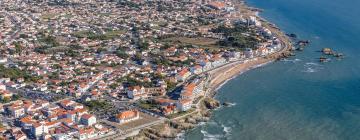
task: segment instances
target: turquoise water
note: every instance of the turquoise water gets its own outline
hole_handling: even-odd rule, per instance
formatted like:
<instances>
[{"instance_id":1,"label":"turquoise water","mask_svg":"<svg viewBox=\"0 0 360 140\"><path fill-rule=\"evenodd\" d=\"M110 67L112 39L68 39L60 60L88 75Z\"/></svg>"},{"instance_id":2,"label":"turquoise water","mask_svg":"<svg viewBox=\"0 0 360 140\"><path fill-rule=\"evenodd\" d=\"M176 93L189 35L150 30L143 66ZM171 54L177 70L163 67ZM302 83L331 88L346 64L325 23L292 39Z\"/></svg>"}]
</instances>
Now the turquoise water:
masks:
<instances>
[{"instance_id":1,"label":"turquoise water","mask_svg":"<svg viewBox=\"0 0 360 140\"><path fill-rule=\"evenodd\" d=\"M220 90L216 98L223 102L227 101L235 104L230 107L223 107L215 111L209 123L200 126L186 133L184 137L189 140L206 139L256 140L360 140L360 40L360 1L354 0L248 0L249 5L264 9L262 16L277 25L287 33L296 33L300 38L312 40L312 44L303 52L299 52L296 57L283 61L273 63L266 66L249 71L225 84ZM328 63L319 63L317 59L321 55L318 51L325 47L330 47L345 54L346 58L340 61L335 59Z\"/></svg>"}]
</instances>

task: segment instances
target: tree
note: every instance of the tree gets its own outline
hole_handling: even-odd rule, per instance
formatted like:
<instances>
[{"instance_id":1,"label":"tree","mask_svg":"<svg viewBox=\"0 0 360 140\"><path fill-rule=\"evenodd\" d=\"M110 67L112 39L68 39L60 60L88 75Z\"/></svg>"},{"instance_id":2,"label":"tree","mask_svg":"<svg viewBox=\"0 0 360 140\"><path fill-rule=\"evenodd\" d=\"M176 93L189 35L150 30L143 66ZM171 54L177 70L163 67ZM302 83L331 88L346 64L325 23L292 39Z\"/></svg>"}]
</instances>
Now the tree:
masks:
<instances>
[{"instance_id":1,"label":"tree","mask_svg":"<svg viewBox=\"0 0 360 140\"><path fill-rule=\"evenodd\" d=\"M15 53L20 54L21 53L23 48L20 44L21 43L16 42L15 44L14 42L15 48Z\"/></svg>"},{"instance_id":2,"label":"tree","mask_svg":"<svg viewBox=\"0 0 360 140\"><path fill-rule=\"evenodd\" d=\"M142 41L138 44L140 51L142 51L147 50L149 46L149 45L148 41Z\"/></svg>"},{"instance_id":3,"label":"tree","mask_svg":"<svg viewBox=\"0 0 360 140\"><path fill-rule=\"evenodd\" d=\"M129 56L127 53L121 50L117 50L116 53L117 56L124 59L127 59Z\"/></svg>"}]
</instances>

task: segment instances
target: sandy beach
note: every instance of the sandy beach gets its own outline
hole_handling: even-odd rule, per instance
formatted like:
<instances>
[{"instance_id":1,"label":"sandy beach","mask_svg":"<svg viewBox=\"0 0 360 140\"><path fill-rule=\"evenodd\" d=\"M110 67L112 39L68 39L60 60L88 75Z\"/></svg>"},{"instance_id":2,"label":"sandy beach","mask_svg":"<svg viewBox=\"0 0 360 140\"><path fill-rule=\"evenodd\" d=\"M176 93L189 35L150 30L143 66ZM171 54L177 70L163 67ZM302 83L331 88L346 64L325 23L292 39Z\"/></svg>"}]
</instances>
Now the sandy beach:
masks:
<instances>
[{"instance_id":1,"label":"sandy beach","mask_svg":"<svg viewBox=\"0 0 360 140\"><path fill-rule=\"evenodd\" d=\"M258 17L258 12L253 12L255 11L253 10L258 11L260 9L258 9L250 7L244 3L235 0L232 2L236 5L236 9L241 13L247 17L250 16L255 16L261 19L262 25L267 28L277 36L281 42L283 47L280 51L276 52L265 57L259 57L251 59L244 61L232 63L213 70L208 73L211 75L210 83L207 88L209 88L207 92L213 92L217 89L225 82L238 75L251 69L260 65L266 64L274 61L278 58L284 56L284 54L288 54L291 49L292 49L292 45L290 39L280 30L276 27L275 27L270 23L259 16ZM232 18L236 19L239 18L238 14L234 14L236 15Z\"/></svg>"},{"instance_id":2,"label":"sandy beach","mask_svg":"<svg viewBox=\"0 0 360 140\"><path fill-rule=\"evenodd\" d=\"M209 88L207 92L213 92L221 86L225 82L242 73L262 65L270 63L276 60L277 57L281 56L284 52L288 51L287 47L286 47L281 51L273 54L274 57L260 57L251 59L244 61L235 62L213 70L209 72L211 78L208 87Z\"/></svg>"}]
</instances>

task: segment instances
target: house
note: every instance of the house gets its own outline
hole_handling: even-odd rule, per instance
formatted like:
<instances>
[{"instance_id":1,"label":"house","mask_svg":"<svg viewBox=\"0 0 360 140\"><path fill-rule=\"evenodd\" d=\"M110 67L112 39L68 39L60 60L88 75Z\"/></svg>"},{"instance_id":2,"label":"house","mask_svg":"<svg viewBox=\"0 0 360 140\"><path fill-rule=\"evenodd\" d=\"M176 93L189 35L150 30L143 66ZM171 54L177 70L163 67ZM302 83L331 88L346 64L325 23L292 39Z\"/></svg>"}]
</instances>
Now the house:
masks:
<instances>
[{"instance_id":1,"label":"house","mask_svg":"<svg viewBox=\"0 0 360 140\"><path fill-rule=\"evenodd\" d=\"M0 90L6 90L6 85L5 85L1 83L0 84Z\"/></svg>"},{"instance_id":2,"label":"house","mask_svg":"<svg viewBox=\"0 0 360 140\"><path fill-rule=\"evenodd\" d=\"M248 48L244 51L244 54L247 59L248 58L253 58L253 53L252 49Z\"/></svg>"},{"instance_id":3,"label":"house","mask_svg":"<svg viewBox=\"0 0 360 140\"><path fill-rule=\"evenodd\" d=\"M77 102L73 102L75 101L65 99L65 100L60 101L60 103L59 103L61 107L65 108L66 109L71 109L71 106Z\"/></svg>"},{"instance_id":4,"label":"house","mask_svg":"<svg viewBox=\"0 0 360 140\"><path fill-rule=\"evenodd\" d=\"M202 66L200 65L196 65L192 67L191 66L190 70L192 74L199 74L203 72Z\"/></svg>"},{"instance_id":5,"label":"house","mask_svg":"<svg viewBox=\"0 0 360 140\"><path fill-rule=\"evenodd\" d=\"M67 134L62 134L64 133L60 134L56 134L53 136L55 139L56 140L67 140L71 139L71 136Z\"/></svg>"},{"instance_id":6,"label":"house","mask_svg":"<svg viewBox=\"0 0 360 140\"><path fill-rule=\"evenodd\" d=\"M249 23L249 24L254 25L258 27L261 27L261 22L259 20L258 21L256 17L252 16L250 16Z\"/></svg>"},{"instance_id":7,"label":"house","mask_svg":"<svg viewBox=\"0 0 360 140\"><path fill-rule=\"evenodd\" d=\"M135 110L127 110L129 111L125 111L120 113L116 116L116 121L119 123L124 123L136 120L140 118L139 111Z\"/></svg>"},{"instance_id":8,"label":"house","mask_svg":"<svg viewBox=\"0 0 360 140\"><path fill-rule=\"evenodd\" d=\"M14 129L14 131L11 131L11 135L12 135L14 139L19 140L23 140L27 139L27 137L25 133L19 129Z\"/></svg>"},{"instance_id":9,"label":"house","mask_svg":"<svg viewBox=\"0 0 360 140\"><path fill-rule=\"evenodd\" d=\"M220 54L217 54L213 56L211 60L212 67L217 67L226 63L226 59L220 56Z\"/></svg>"},{"instance_id":10,"label":"house","mask_svg":"<svg viewBox=\"0 0 360 140\"><path fill-rule=\"evenodd\" d=\"M91 127L86 127L88 128L79 129L79 132L77 136L80 140L85 140L90 139L96 137L95 129Z\"/></svg>"},{"instance_id":11,"label":"house","mask_svg":"<svg viewBox=\"0 0 360 140\"><path fill-rule=\"evenodd\" d=\"M8 59L5 57L1 57L0 60L0 64L4 64L7 63Z\"/></svg>"},{"instance_id":12,"label":"house","mask_svg":"<svg viewBox=\"0 0 360 140\"><path fill-rule=\"evenodd\" d=\"M164 96L166 93L166 89L163 87L152 87L150 88L145 88L145 93L149 95L156 96Z\"/></svg>"},{"instance_id":13,"label":"house","mask_svg":"<svg viewBox=\"0 0 360 140\"><path fill-rule=\"evenodd\" d=\"M176 105L169 105L162 108L162 114L164 115L168 115L173 114L177 112L176 107Z\"/></svg>"},{"instance_id":14,"label":"house","mask_svg":"<svg viewBox=\"0 0 360 140\"><path fill-rule=\"evenodd\" d=\"M7 110L11 113L10 114L16 118L17 118L24 115L25 113L25 109L23 107L19 106L10 106L10 108L9 106Z\"/></svg>"},{"instance_id":15,"label":"house","mask_svg":"<svg viewBox=\"0 0 360 140\"><path fill-rule=\"evenodd\" d=\"M266 47L262 47L257 50L257 54L261 56L266 56L269 52L267 48Z\"/></svg>"},{"instance_id":16,"label":"house","mask_svg":"<svg viewBox=\"0 0 360 140\"><path fill-rule=\"evenodd\" d=\"M161 106L166 106L173 105L177 102L175 100L162 98L157 98L156 100L155 98L155 103L160 105Z\"/></svg>"},{"instance_id":17,"label":"house","mask_svg":"<svg viewBox=\"0 0 360 140\"><path fill-rule=\"evenodd\" d=\"M127 94L128 98L132 99L137 100L146 96L145 88L141 86L142 87L138 86L131 86L133 87L129 87L127 90Z\"/></svg>"},{"instance_id":18,"label":"house","mask_svg":"<svg viewBox=\"0 0 360 140\"><path fill-rule=\"evenodd\" d=\"M176 105L178 110L182 111L186 111L190 109L192 105L192 100L188 99L181 99L180 101L179 99Z\"/></svg>"},{"instance_id":19,"label":"house","mask_svg":"<svg viewBox=\"0 0 360 140\"><path fill-rule=\"evenodd\" d=\"M185 81L187 77L188 78L191 74L190 71L186 68L182 69L176 76L177 80L180 81Z\"/></svg>"},{"instance_id":20,"label":"house","mask_svg":"<svg viewBox=\"0 0 360 140\"><path fill-rule=\"evenodd\" d=\"M4 108L3 104L0 103L0 113L4 112Z\"/></svg>"},{"instance_id":21,"label":"house","mask_svg":"<svg viewBox=\"0 0 360 140\"><path fill-rule=\"evenodd\" d=\"M80 120L81 124L83 124L87 126L91 126L96 123L96 117L93 115L88 114L84 114L82 115Z\"/></svg>"},{"instance_id":22,"label":"house","mask_svg":"<svg viewBox=\"0 0 360 140\"><path fill-rule=\"evenodd\" d=\"M207 59L202 59L204 60L200 60L200 62L199 62L202 67L202 71L206 71L212 68L212 66L211 62Z\"/></svg>"},{"instance_id":23,"label":"house","mask_svg":"<svg viewBox=\"0 0 360 140\"><path fill-rule=\"evenodd\" d=\"M0 98L2 99L6 99L4 98L8 99L12 99L10 98L14 95L12 93L6 90L0 90Z\"/></svg>"},{"instance_id":24,"label":"house","mask_svg":"<svg viewBox=\"0 0 360 140\"><path fill-rule=\"evenodd\" d=\"M177 53L177 48L175 47L171 47L169 48L164 51L164 55L167 56L171 56L175 55L176 51Z\"/></svg>"}]
</instances>

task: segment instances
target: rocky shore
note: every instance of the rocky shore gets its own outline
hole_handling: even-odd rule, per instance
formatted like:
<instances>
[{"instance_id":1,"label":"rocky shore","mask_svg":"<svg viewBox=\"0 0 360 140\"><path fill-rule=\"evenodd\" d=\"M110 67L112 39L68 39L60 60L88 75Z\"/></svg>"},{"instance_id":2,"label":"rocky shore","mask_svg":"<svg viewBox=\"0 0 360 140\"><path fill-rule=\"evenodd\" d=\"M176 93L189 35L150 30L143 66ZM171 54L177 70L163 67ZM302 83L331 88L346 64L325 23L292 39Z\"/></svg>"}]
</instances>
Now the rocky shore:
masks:
<instances>
[{"instance_id":1,"label":"rocky shore","mask_svg":"<svg viewBox=\"0 0 360 140\"><path fill-rule=\"evenodd\" d=\"M216 100L212 98L206 97L200 104L199 109L196 110L196 112L183 118L175 120L170 120L165 123L148 128L141 131L137 136L130 138L131 139L139 140L148 139L171 139L176 138L178 134L194 128L200 123L209 121L209 120L211 116L211 110L220 107L220 103Z\"/></svg>"}]
</instances>

